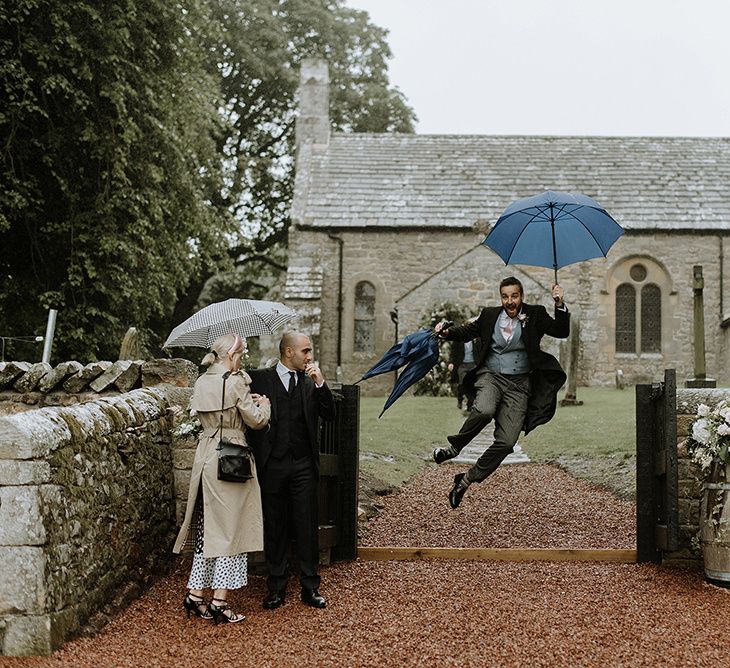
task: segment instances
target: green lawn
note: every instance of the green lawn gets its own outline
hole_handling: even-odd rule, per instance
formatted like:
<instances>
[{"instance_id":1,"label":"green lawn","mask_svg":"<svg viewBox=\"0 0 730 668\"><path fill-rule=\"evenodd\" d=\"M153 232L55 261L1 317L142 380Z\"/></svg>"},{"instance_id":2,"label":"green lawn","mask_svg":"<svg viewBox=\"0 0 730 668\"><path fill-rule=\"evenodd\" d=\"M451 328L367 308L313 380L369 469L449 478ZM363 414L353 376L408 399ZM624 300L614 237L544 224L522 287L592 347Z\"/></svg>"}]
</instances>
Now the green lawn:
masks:
<instances>
[{"instance_id":1,"label":"green lawn","mask_svg":"<svg viewBox=\"0 0 730 668\"><path fill-rule=\"evenodd\" d=\"M457 432L464 419L453 397L421 397L407 396L401 398L378 420L379 415L385 400L382 396L361 398L360 438L360 466L363 471L390 485L398 486L418 472L430 459L433 446L444 444L446 435ZM520 439L521 446L534 462L544 461L562 456L592 459L616 455L632 454L635 450L635 394L632 388L621 391L611 388L578 388L577 398L584 402L582 406L558 408L553 420Z\"/></svg>"},{"instance_id":2,"label":"green lawn","mask_svg":"<svg viewBox=\"0 0 730 668\"><path fill-rule=\"evenodd\" d=\"M385 397L366 397L361 399L360 432L360 468L388 485L399 486L424 466L426 461L431 461L431 452L434 446L445 444L445 436L458 430L463 420L461 413L457 410L455 397L423 397L406 396L399 399L378 419L385 401Z\"/></svg>"},{"instance_id":3,"label":"green lawn","mask_svg":"<svg viewBox=\"0 0 730 668\"><path fill-rule=\"evenodd\" d=\"M578 388L577 399L584 402L581 406L558 406L555 416L550 422L537 428L526 436L521 436L520 445L533 461L543 461L561 456L591 459L610 455L635 454L635 392L633 388L618 390L611 388ZM560 392L559 399L564 395Z\"/></svg>"}]
</instances>

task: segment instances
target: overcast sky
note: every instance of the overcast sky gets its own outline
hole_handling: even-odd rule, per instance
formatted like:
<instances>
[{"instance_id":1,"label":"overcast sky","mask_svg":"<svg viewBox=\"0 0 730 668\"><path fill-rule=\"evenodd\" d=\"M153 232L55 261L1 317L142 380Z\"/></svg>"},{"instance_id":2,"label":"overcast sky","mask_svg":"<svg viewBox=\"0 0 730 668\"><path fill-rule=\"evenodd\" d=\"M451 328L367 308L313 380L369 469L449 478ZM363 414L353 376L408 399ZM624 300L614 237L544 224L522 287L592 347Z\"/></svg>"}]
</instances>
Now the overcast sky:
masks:
<instances>
[{"instance_id":1,"label":"overcast sky","mask_svg":"<svg viewBox=\"0 0 730 668\"><path fill-rule=\"evenodd\" d=\"M390 31L388 42L394 54L389 69L391 82L399 87L419 117L417 132L424 134L534 134L696 136L730 136L730 0L346 0L346 5L368 11L372 22Z\"/></svg>"}]
</instances>

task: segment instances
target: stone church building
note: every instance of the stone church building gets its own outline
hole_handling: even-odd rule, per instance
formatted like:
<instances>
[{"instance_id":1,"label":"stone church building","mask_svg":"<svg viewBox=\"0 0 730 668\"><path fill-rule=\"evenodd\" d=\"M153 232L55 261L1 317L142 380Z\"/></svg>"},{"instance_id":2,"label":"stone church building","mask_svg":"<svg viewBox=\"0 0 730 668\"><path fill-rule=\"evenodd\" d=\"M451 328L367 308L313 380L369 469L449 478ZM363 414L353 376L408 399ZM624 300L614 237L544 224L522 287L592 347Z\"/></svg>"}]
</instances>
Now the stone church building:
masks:
<instances>
[{"instance_id":1,"label":"stone church building","mask_svg":"<svg viewBox=\"0 0 730 668\"><path fill-rule=\"evenodd\" d=\"M661 380L664 368L676 368L678 384L694 376L693 303L693 266L702 266L707 376L730 386L730 138L691 138L362 134L331 132L328 114L328 69L325 61L309 60L302 65L297 133L296 179L284 300L300 312L300 328L312 333L319 360L327 377L353 383L393 344L397 331L400 336L414 330L437 303L450 302L476 309L498 303L498 282L511 274L523 281L526 302L550 305L551 269L507 265L481 242L510 202L547 190L583 193L597 200L626 230L606 257L562 268L558 276L574 319L580 320L578 385L612 385L620 368L627 384ZM562 355L567 347L546 336L544 348ZM362 386L365 391L382 390L372 380Z\"/></svg>"}]
</instances>

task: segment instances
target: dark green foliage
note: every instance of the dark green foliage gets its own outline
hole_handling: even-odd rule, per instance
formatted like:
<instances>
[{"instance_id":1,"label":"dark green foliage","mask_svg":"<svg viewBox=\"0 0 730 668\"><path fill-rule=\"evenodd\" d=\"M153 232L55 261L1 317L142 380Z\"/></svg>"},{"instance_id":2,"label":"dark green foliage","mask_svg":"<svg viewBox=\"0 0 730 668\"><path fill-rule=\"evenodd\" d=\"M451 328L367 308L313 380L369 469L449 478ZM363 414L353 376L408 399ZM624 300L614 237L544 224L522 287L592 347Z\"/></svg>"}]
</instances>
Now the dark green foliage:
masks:
<instances>
[{"instance_id":1,"label":"dark green foliage","mask_svg":"<svg viewBox=\"0 0 730 668\"><path fill-rule=\"evenodd\" d=\"M87 359L115 355L124 332L132 324L148 328L168 313L177 291L187 284L189 275L221 247L222 218L215 222L207 202L220 181L214 137L222 128L211 101L217 99L215 82L199 61L194 13L184 15L180 4L159 0L115 2L47 0L20 0L6 4L0 24L0 96L7 101L0 116L0 136L2 143L2 186L0 190L0 270L4 279L0 291L0 330L4 333L42 333L47 308L57 308L56 357Z\"/></svg>"},{"instance_id":2,"label":"dark green foliage","mask_svg":"<svg viewBox=\"0 0 730 668\"><path fill-rule=\"evenodd\" d=\"M267 274L285 267L285 244L292 187L294 96L302 57L324 55L331 63L333 127L355 131L412 131L413 115L398 91L388 86L385 63L388 53L384 31L369 24L366 14L345 8L340 0L117 0L0 0L0 336L43 334L48 307L59 309L54 359L114 357L126 328L136 326L147 346L155 350L171 327L195 309L207 278L242 265L243 272L221 280L211 292L223 297L226 284L240 296L260 297L271 282ZM25 350L8 343L6 358L38 358L37 345Z\"/></svg>"},{"instance_id":3,"label":"dark green foliage","mask_svg":"<svg viewBox=\"0 0 730 668\"><path fill-rule=\"evenodd\" d=\"M342 0L212 0L209 4L218 29L210 46L211 63L217 70L226 105L224 113L229 129L218 150L226 157L226 188L216 202L239 222L240 234L233 240L229 254L237 266L244 268L244 283L232 276L230 280L239 284L239 290L227 292L226 296L262 297L275 274L286 268L285 250L293 185L294 127L300 64L303 57L324 57L330 68L330 117L333 130L359 132L413 132L415 117L399 91L388 84L386 60L391 56L384 30L370 23L367 13L343 6ZM204 280L215 273L212 267L178 304L174 322L182 321L195 308L209 302L201 294Z\"/></svg>"}]
</instances>

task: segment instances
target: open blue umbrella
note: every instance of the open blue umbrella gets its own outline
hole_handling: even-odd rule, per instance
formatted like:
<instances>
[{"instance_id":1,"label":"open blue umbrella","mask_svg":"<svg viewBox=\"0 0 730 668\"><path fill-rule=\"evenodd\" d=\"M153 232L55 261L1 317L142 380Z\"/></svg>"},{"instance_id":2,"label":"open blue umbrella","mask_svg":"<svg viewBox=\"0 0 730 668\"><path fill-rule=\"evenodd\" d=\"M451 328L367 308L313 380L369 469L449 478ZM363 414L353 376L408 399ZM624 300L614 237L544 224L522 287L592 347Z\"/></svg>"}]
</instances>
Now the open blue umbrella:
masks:
<instances>
[{"instance_id":1,"label":"open blue umbrella","mask_svg":"<svg viewBox=\"0 0 730 668\"><path fill-rule=\"evenodd\" d=\"M624 232L623 228L594 200L584 195L561 192L547 191L540 194L515 201L507 207L485 239L483 244L495 251L507 264L521 264L553 268L557 284L557 269L570 264L598 257L605 257L609 249Z\"/></svg>"},{"instance_id":2,"label":"open blue umbrella","mask_svg":"<svg viewBox=\"0 0 730 668\"><path fill-rule=\"evenodd\" d=\"M382 358L365 373L360 380L364 380L378 374L394 371L405 365L388 397L379 417L412 385L424 377L429 370L439 361L439 341L434 331L424 328L408 335L389 349Z\"/></svg>"}]
</instances>

